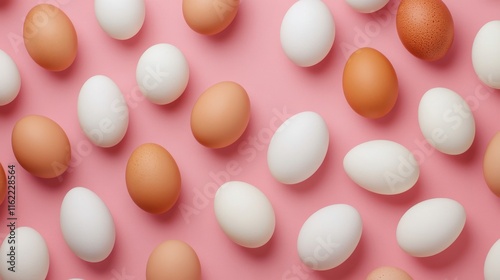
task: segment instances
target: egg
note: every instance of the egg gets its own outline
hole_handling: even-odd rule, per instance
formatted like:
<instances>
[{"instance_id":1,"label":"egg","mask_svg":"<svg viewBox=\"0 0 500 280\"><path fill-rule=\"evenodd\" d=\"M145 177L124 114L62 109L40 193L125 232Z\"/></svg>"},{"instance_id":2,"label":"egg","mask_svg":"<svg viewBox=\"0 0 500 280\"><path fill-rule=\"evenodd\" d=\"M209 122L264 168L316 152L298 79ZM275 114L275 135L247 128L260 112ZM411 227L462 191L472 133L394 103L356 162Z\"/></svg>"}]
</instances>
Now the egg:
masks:
<instances>
[{"instance_id":1,"label":"egg","mask_svg":"<svg viewBox=\"0 0 500 280\"><path fill-rule=\"evenodd\" d=\"M388 114L394 106L398 97L398 79L394 68L388 59L381 53L375 49L366 47L356 50L348 59L343 70L342 84L345 97L349 105L355 112L364 117L373 119L382 117Z\"/></svg>"},{"instance_id":2,"label":"egg","mask_svg":"<svg viewBox=\"0 0 500 280\"><path fill-rule=\"evenodd\" d=\"M0 204L2 204L5 199L7 195L8 183L7 177L4 169L2 165L0 163Z\"/></svg>"},{"instance_id":3,"label":"egg","mask_svg":"<svg viewBox=\"0 0 500 280\"><path fill-rule=\"evenodd\" d=\"M388 0L345 0L350 7L359 12L364 13L372 13L381 9L390 1Z\"/></svg>"},{"instance_id":4,"label":"egg","mask_svg":"<svg viewBox=\"0 0 500 280\"><path fill-rule=\"evenodd\" d=\"M450 89L437 87L428 90L421 98L418 108L418 120L421 132L429 143L440 152L451 155L457 155L466 152L471 146L475 137L475 119L466 101L458 94Z\"/></svg>"},{"instance_id":5,"label":"egg","mask_svg":"<svg viewBox=\"0 0 500 280\"><path fill-rule=\"evenodd\" d=\"M0 275L3 280L45 280L49 271L50 258L48 248L44 238L38 231L30 227L23 226L11 230L4 239L0 248Z\"/></svg>"},{"instance_id":6,"label":"egg","mask_svg":"<svg viewBox=\"0 0 500 280\"><path fill-rule=\"evenodd\" d=\"M413 278L406 272L399 268L390 266L382 266L370 272L366 279L367 280L413 280Z\"/></svg>"},{"instance_id":7,"label":"egg","mask_svg":"<svg viewBox=\"0 0 500 280\"><path fill-rule=\"evenodd\" d=\"M486 23L478 31L474 39L472 47L472 62L474 70L477 75L482 82L491 88L500 89L500 58L497 53L498 49L500 49L500 20L495 20Z\"/></svg>"},{"instance_id":8,"label":"egg","mask_svg":"<svg viewBox=\"0 0 500 280\"><path fill-rule=\"evenodd\" d=\"M427 257L435 255L443 251L453 244L463 230L466 220L466 213L464 207L458 202L449 198L432 198L420 202L408 209L401 218L397 226L396 233L397 241L400 247L408 254L415 257Z\"/></svg>"},{"instance_id":9,"label":"egg","mask_svg":"<svg viewBox=\"0 0 500 280\"><path fill-rule=\"evenodd\" d=\"M216 219L219 225L228 238L238 245L249 248L256 248L265 245L271 238L274 232L275 226L275 215L274 210L270 202L264 193L254 186L245 182L237 181L230 181L225 183L216 191L214 202L214 210Z\"/></svg>"},{"instance_id":10,"label":"egg","mask_svg":"<svg viewBox=\"0 0 500 280\"><path fill-rule=\"evenodd\" d=\"M313 175L321 166L327 154L329 142L329 133L327 125L323 118L317 112L307 111L296 114L286 120L275 132L270 141L267 152L267 161L269 169L273 177L278 181L284 184L296 184L304 181Z\"/></svg>"},{"instance_id":11,"label":"egg","mask_svg":"<svg viewBox=\"0 0 500 280\"><path fill-rule=\"evenodd\" d=\"M402 0L399 5L396 15L396 24L398 36L404 46L411 54L420 59L428 61L434 61L443 58L448 52L454 40L454 24L452 16L448 8L442 0Z\"/></svg>"},{"instance_id":12,"label":"egg","mask_svg":"<svg viewBox=\"0 0 500 280\"><path fill-rule=\"evenodd\" d=\"M145 19L146 9L144 0L94 0L94 9L95 15L100 26L110 37L120 40L126 40L132 38L139 32L143 25Z\"/></svg>"},{"instance_id":13,"label":"egg","mask_svg":"<svg viewBox=\"0 0 500 280\"><path fill-rule=\"evenodd\" d=\"M500 239L499 239L492 245L487 254L485 258L484 265L484 279L487 280L495 280L500 279L500 266L497 265L500 261Z\"/></svg>"},{"instance_id":14,"label":"egg","mask_svg":"<svg viewBox=\"0 0 500 280\"><path fill-rule=\"evenodd\" d=\"M301 0L295 2L287 11L282 20L280 31L280 39L282 48L286 56L295 64L302 67L309 67L317 64L323 60L330 51L333 45L335 37L335 24L333 16L328 7L322 0Z\"/></svg>"},{"instance_id":15,"label":"egg","mask_svg":"<svg viewBox=\"0 0 500 280\"><path fill-rule=\"evenodd\" d=\"M497 132L490 141L486 149L483 160L483 173L485 181L490 190L496 195L500 197L500 174L499 170L500 164L500 132Z\"/></svg>"},{"instance_id":16,"label":"egg","mask_svg":"<svg viewBox=\"0 0 500 280\"><path fill-rule=\"evenodd\" d=\"M28 53L37 64L46 69L52 71L62 71L70 67L73 63L77 55L78 44L77 33L69 17L60 9L50 4L40 4L33 7L27 14L24 22L23 31L24 44Z\"/></svg>"},{"instance_id":17,"label":"egg","mask_svg":"<svg viewBox=\"0 0 500 280\"><path fill-rule=\"evenodd\" d=\"M167 104L173 102L181 96L187 87L189 78L189 68L187 60L181 51L176 47L170 44L166 44L162 43L151 46L141 55L136 68L136 80L140 90L147 99L153 103L161 105Z\"/></svg>"},{"instance_id":18,"label":"egg","mask_svg":"<svg viewBox=\"0 0 500 280\"><path fill-rule=\"evenodd\" d=\"M119 88L109 77L102 75L97 75L88 79L81 87L77 102L77 111L79 123L81 128L89 140L94 144L100 147L111 147L117 145L124 137L128 128L129 118L129 113L127 104L124 97Z\"/></svg>"},{"instance_id":19,"label":"egg","mask_svg":"<svg viewBox=\"0 0 500 280\"><path fill-rule=\"evenodd\" d=\"M172 208L180 196L181 186L181 175L176 162L172 156L166 149L159 145L154 143L145 143L136 148L129 157L126 167L126 183L128 192L135 204L145 211L154 214L161 214L166 212Z\"/></svg>"},{"instance_id":20,"label":"egg","mask_svg":"<svg viewBox=\"0 0 500 280\"><path fill-rule=\"evenodd\" d=\"M419 166L414 156L407 148L400 144L389 140L372 140L358 145L351 149L345 156L343 162L344 169L348 176L357 184L367 190L379 194L390 195L399 194L407 191L415 185L418 179L420 171Z\"/></svg>"},{"instance_id":21,"label":"egg","mask_svg":"<svg viewBox=\"0 0 500 280\"><path fill-rule=\"evenodd\" d=\"M201 267L199 259L193 248L185 242L180 240L167 240L156 247L151 253L147 261L146 270L146 280L199 280L202 278L201 273Z\"/></svg>"},{"instance_id":22,"label":"egg","mask_svg":"<svg viewBox=\"0 0 500 280\"><path fill-rule=\"evenodd\" d=\"M54 178L60 176L68 169L71 158L71 148L69 140L63 129L55 122L51 119L47 117L39 115L27 115L17 121L13 128L11 140L12 144L12 148L16 159L24 169L33 175L42 178Z\"/></svg>"},{"instance_id":23,"label":"egg","mask_svg":"<svg viewBox=\"0 0 500 280\"><path fill-rule=\"evenodd\" d=\"M237 14L241 0L182 0L182 11L184 19L189 27L196 32L205 35L215 35L225 30L233 21Z\"/></svg>"},{"instance_id":24,"label":"egg","mask_svg":"<svg viewBox=\"0 0 500 280\"><path fill-rule=\"evenodd\" d=\"M340 265L350 257L356 248L360 240L362 233L362 220L358 211L352 206L345 204L333 204L320 209L314 213L305 221L300 230L297 242L297 248L300 259L306 266L314 270L322 271L331 269Z\"/></svg>"},{"instance_id":25,"label":"egg","mask_svg":"<svg viewBox=\"0 0 500 280\"><path fill-rule=\"evenodd\" d=\"M64 240L74 254L84 261L95 263L105 260L111 253L114 247L116 237L114 221L110 211L106 205L96 193L84 187L75 187L66 193L61 205L60 212L60 226Z\"/></svg>"},{"instance_id":26,"label":"egg","mask_svg":"<svg viewBox=\"0 0 500 280\"><path fill-rule=\"evenodd\" d=\"M242 86L232 81L223 81L211 86L203 92L196 102L192 110L190 123L192 132L196 140L201 144L209 148L221 148L229 146L238 140L245 131L250 119L250 100L248 94Z\"/></svg>"},{"instance_id":27,"label":"egg","mask_svg":"<svg viewBox=\"0 0 500 280\"><path fill-rule=\"evenodd\" d=\"M18 96L21 86L21 77L18 68L16 64L8 54L2 50L0 50L0 106L6 105L10 103Z\"/></svg>"}]
</instances>

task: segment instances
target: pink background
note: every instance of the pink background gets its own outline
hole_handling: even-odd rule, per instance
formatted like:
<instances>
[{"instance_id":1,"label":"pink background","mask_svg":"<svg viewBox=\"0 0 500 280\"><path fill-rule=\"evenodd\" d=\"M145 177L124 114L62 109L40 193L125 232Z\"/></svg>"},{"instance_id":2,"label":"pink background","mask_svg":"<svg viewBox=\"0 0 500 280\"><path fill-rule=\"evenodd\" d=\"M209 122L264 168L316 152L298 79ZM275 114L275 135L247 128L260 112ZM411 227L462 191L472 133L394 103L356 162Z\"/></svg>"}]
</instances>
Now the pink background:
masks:
<instances>
[{"instance_id":1,"label":"pink background","mask_svg":"<svg viewBox=\"0 0 500 280\"><path fill-rule=\"evenodd\" d=\"M45 180L33 177L17 165L18 180L17 213L19 226L31 226L43 235L49 247L51 264L48 279L67 279L71 277L123 280L144 279L147 258L155 246L167 239L183 239L195 249L201 261L204 279L363 279L374 268L383 265L400 266L417 279L482 279L484 259L491 245L500 237L499 202L486 186L482 176L482 159L487 143L500 127L498 119L499 93L484 86L475 75L471 61L471 47L475 34L484 23L498 18L500 2L492 0L470 1L445 1L455 21L455 40L449 53L444 59L433 63L421 61L408 53L398 39L395 26L395 13L399 1L392 1L382 10L372 15L356 13L343 1L325 0L335 18L337 34L332 51L321 64L308 69L295 66L285 56L280 46L279 35L281 21L286 11L295 1L243 0L234 23L224 33L211 37L202 36L189 29L182 17L181 1L146 0L147 12L145 24L137 36L127 41L117 41L106 35L99 27L93 12L93 1L56 0L44 1L0 0L0 47L15 60L22 76L22 91L12 104L0 108L0 160L4 166L16 162L11 149L10 136L14 123L25 114L42 114L58 122L67 133L74 151L70 170L61 179ZM306 110L314 110L324 117L330 129L331 142L325 162L316 174L306 182L293 186L282 185L271 177L266 161L266 152L276 117L288 116ZM349 203L359 210L364 222L363 234L359 245L349 260L331 271L316 272L305 269L299 275L293 271L301 264L296 251L296 239L302 223L316 210L333 203ZM373 139L388 139L399 142L414 152L421 165L421 176L416 186L408 192L397 196L382 196L370 193L354 184L343 171L342 160L347 151L359 143ZM269 198L275 209L277 222L274 236L266 246L258 249L246 249L233 244L219 229L213 213L213 186L226 179L246 181L260 188ZM63 241L59 225L59 208L65 193L75 186L84 186L96 192L110 208L116 224L117 238L114 250L108 259L98 264L87 263L76 257ZM222 80L234 80L245 87L253 104L250 126L238 142L226 149L210 150L197 143L191 133L189 123L191 109L198 96L209 86ZM396 69L400 84L399 98L393 111L382 120L365 120L352 111L345 100L341 85L342 72L349 53L362 46L374 47L386 55ZM466 227L457 241L443 253L429 258L413 258L402 251L396 243L395 230L400 217L413 204L432 197L450 197L463 204L467 213ZM124 176L127 159L135 147L146 142L157 142L170 151L179 165L183 181L181 197L175 207L167 214L156 216L144 212L134 204L127 193ZM477 130L475 142L469 151L459 156L448 156L429 148L418 127L417 106L424 91L437 86L447 87L457 92L469 102L476 120ZM76 111L76 101L81 86L90 77L97 74L107 75L116 82L127 99L130 112L130 125L127 135L118 146L108 149L93 147L79 128ZM79 51L75 63L65 72L51 73L36 65L27 54L22 41L23 18L31 7L40 2L55 3L71 18L79 36ZM155 105L142 98L135 81L135 66L142 52L155 43L171 43L183 51L189 63L191 75L187 90L175 103L164 106ZM240 168L237 174L225 176L226 165L236 163ZM183 215L182 209L195 209L192 216ZM7 234L6 226L0 226L1 239ZM1 210L0 221L6 221L6 210Z\"/></svg>"}]
</instances>

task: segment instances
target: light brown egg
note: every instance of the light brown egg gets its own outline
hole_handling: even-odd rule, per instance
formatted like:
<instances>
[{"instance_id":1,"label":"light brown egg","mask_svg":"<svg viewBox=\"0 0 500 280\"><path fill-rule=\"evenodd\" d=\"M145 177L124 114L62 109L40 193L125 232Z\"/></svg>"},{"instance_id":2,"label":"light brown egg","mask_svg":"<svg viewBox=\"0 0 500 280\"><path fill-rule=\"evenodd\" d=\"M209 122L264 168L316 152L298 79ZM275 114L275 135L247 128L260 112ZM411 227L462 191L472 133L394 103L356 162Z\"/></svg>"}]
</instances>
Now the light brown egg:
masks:
<instances>
[{"instance_id":1,"label":"light brown egg","mask_svg":"<svg viewBox=\"0 0 500 280\"><path fill-rule=\"evenodd\" d=\"M7 186L8 188L7 182L7 178L4 170L1 164L0 165L0 204L2 204L5 199L7 192Z\"/></svg>"},{"instance_id":2,"label":"light brown egg","mask_svg":"<svg viewBox=\"0 0 500 280\"><path fill-rule=\"evenodd\" d=\"M398 8L396 16L396 24L399 37L404 46L410 53L419 58L428 61L434 61L444 57L450 48L454 39L454 25L452 16L446 5L440 0L402 0Z\"/></svg>"},{"instance_id":3,"label":"light brown egg","mask_svg":"<svg viewBox=\"0 0 500 280\"><path fill-rule=\"evenodd\" d=\"M239 139L244 132L249 122L250 116L250 101L247 93L243 87L235 82L225 81L216 84L208 88L197 100L193 108L191 116L191 129L194 136L199 143L210 148L222 148L230 145Z\"/></svg>"},{"instance_id":4,"label":"light brown egg","mask_svg":"<svg viewBox=\"0 0 500 280\"><path fill-rule=\"evenodd\" d=\"M345 97L348 103L355 112L364 117L373 119L383 117L391 111L397 101L398 93L398 80L395 70L389 60L380 52L372 48L361 48L354 52L348 59L344 68L342 83Z\"/></svg>"},{"instance_id":5,"label":"light brown egg","mask_svg":"<svg viewBox=\"0 0 500 280\"><path fill-rule=\"evenodd\" d=\"M151 143L147 143L141 145L134 150L127 163L126 170L126 183L129 194L136 205L145 211L154 214L161 214L166 212L172 208L180 196L181 186L181 177L179 169L172 155L164 148L157 144Z\"/></svg>"},{"instance_id":6,"label":"light brown egg","mask_svg":"<svg viewBox=\"0 0 500 280\"><path fill-rule=\"evenodd\" d=\"M485 180L487 184L490 189L495 195L500 197L500 132L497 132L494 136L490 141L485 152L483 163L483 173Z\"/></svg>"},{"instance_id":7,"label":"light brown egg","mask_svg":"<svg viewBox=\"0 0 500 280\"><path fill-rule=\"evenodd\" d=\"M401 269L394 267L388 266L384 266L378 268L374 270L367 276L366 280L413 280L413 278L406 272Z\"/></svg>"},{"instance_id":8,"label":"light brown egg","mask_svg":"<svg viewBox=\"0 0 500 280\"><path fill-rule=\"evenodd\" d=\"M199 259L196 253L191 246L184 242L179 240L168 240L157 246L151 253L147 262L146 271L146 280L201 280L201 267Z\"/></svg>"},{"instance_id":9,"label":"light brown egg","mask_svg":"<svg viewBox=\"0 0 500 280\"><path fill-rule=\"evenodd\" d=\"M213 35L221 32L227 28L234 19L238 11L240 0L183 0L182 7L184 19L191 29L198 33L206 35Z\"/></svg>"},{"instance_id":10,"label":"light brown egg","mask_svg":"<svg viewBox=\"0 0 500 280\"><path fill-rule=\"evenodd\" d=\"M13 129L12 136L12 148L15 156L20 165L32 175L43 178L54 178L63 174L68 168L71 157L71 150L70 143L66 134L62 128L54 121L44 116L36 115L28 115L17 121Z\"/></svg>"},{"instance_id":11,"label":"light brown egg","mask_svg":"<svg viewBox=\"0 0 500 280\"><path fill-rule=\"evenodd\" d=\"M77 35L74 27L71 21L63 11L56 7L50 4L39 4L31 9L28 13L24 22L23 33L24 43L28 53L35 62L45 69L52 71L61 71L67 69L74 61L76 57L78 44Z\"/></svg>"}]
</instances>

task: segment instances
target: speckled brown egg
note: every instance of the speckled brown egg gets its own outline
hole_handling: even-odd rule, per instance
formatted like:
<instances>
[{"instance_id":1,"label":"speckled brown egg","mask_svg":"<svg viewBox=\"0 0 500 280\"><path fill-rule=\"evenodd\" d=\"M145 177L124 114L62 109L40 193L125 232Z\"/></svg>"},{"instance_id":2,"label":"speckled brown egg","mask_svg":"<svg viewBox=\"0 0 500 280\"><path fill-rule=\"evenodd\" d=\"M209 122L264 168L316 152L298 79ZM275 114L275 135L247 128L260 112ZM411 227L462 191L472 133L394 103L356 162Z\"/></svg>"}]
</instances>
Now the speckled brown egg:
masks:
<instances>
[{"instance_id":1,"label":"speckled brown egg","mask_svg":"<svg viewBox=\"0 0 500 280\"><path fill-rule=\"evenodd\" d=\"M6 196L7 192L7 186L8 188L7 182L7 178L4 170L1 164L0 165L0 204L2 204Z\"/></svg>"},{"instance_id":2,"label":"speckled brown egg","mask_svg":"<svg viewBox=\"0 0 500 280\"><path fill-rule=\"evenodd\" d=\"M497 132L494 136L490 141L485 152L483 163L483 172L484 178L486 183L489 188L495 195L500 197L500 132Z\"/></svg>"},{"instance_id":3,"label":"speckled brown egg","mask_svg":"<svg viewBox=\"0 0 500 280\"><path fill-rule=\"evenodd\" d=\"M169 240L160 244L153 250L148 259L146 269L146 280L201 280L201 267L199 259L193 248L185 242L178 240Z\"/></svg>"},{"instance_id":4,"label":"speckled brown egg","mask_svg":"<svg viewBox=\"0 0 500 280\"><path fill-rule=\"evenodd\" d=\"M413 278L406 272L401 269L396 267L387 266L383 266L374 270L367 276L366 280L413 280Z\"/></svg>"},{"instance_id":5,"label":"speckled brown egg","mask_svg":"<svg viewBox=\"0 0 500 280\"><path fill-rule=\"evenodd\" d=\"M190 28L198 33L205 35L213 35L221 32L227 28L235 18L238 11L240 0L183 0L182 5L183 17Z\"/></svg>"},{"instance_id":6,"label":"speckled brown egg","mask_svg":"<svg viewBox=\"0 0 500 280\"><path fill-rule=\"evenodd\" d=\"M450 48L454 39L454 25L452 16L446 5L440 0L402 0L398 8L396 16L396 25L398 34L401 41L407 50L416 57L428 61L434 61L444 57Z\"/></svg>"}]
</instances>

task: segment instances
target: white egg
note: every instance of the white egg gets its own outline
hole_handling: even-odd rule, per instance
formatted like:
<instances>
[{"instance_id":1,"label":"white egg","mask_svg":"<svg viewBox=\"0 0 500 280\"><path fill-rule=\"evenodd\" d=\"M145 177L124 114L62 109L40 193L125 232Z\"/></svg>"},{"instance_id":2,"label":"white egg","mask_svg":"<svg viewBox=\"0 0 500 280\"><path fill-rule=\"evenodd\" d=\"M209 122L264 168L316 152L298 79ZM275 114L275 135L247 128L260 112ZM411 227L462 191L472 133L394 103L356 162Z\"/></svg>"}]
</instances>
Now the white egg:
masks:
<instances>
[{"instance_id":1,"label":"white egg","mask_svg":"<svg viewBox=\"0 0 500 280\"><path fill-rule=\"evenodd\" d=\"M397 226L396 235L399 246L407 253L412 256L419 257L427 257L435 255L443 251L453 244L463 230L466 219L466 215L464 207L456 201L448 198L433 198L418 203L407 210L401 218Z\"/></svg>"},{"instance_id":2,"label":"white egg","mask_svg":"<svg viewBox=\"0 0 500 280\"><path fill-rule=\"evenodd\" d=\"M100 26L109 36L115 39L122 40L130 39L138 33L142 27L145 19L145 14L146 12L144 0L94 0L94 9L95 15Z\"/></svg>"},{"instance_id":3,"label":"white egg","mask_svg":"<svg viewBox=\"0 0 500 280\"><path fill-rule=\"evenodd\" d=\"M330 51L334 42L335 34L335 26L334 19L327 5L322 0L301 0L295 2L286 13L282 21L280 33L281 45L287 57L298 66L307 67L317 64L325 58Z\"/></svg>"},{"instance_id":4,"label":"white egg","mask_svg":"<svg viewBox=\"0 0 500 280\"><path fill-rule=\"evenodd\" d=\"M500 265L499 267L500 259L500 239L499 239L492 245L486 256L484 264L484 279L487 280L496 280L500 279Z\"/></svg>"},{"instance_id":5,"label":"white egg","mask_svg":"<svg viewBox=\"0 0 500 280\"><path fill-rule=\"evenodd\" d=\"M3 241L0 250L0 275L3 280L42 280L46 279L49 269L49 253L48 248L44 239L36 230L30 227L20 227L9 232Z\"/></svg>"},{"instance_id":6,"label":"white egg","mask_svg":"<svg viewBox=\"0 0 500 280\"><path fill-rule=\"evenodd\" d=\"M458 93L446 88L435 88L428 90L422 97L418 109L418 119L421 131L428 142L435 148L443 153L453 155L461 154L467 151L473 143L475 136L475 122L474 117L466 101Z\"/></svg>"},{"instance_id":7,"label":"white egg","mask_svg":"<svg viewBox=\"0 0 500 280\"><path fill-rule=\"evenodd\" d=\"M317 113L309 111L305 111L297 114L286 120L276 131L272 137L268 147L267 156L268 166L273 177L278 181L285 184L294 184L302 182L312 176L319 168L323 162L327 153L329 142L329 134L327 125L323 118Z\"/></svg>"},{"instance_id":8,"label":"white egg","mask_svg":"<svg viewBox=\"0 0 500 280\"><path fill-rule=\"evenodd\" d=\"M232 181L224 183L217 191L214 200L214 210L217 221L224 233L235 243L241 246L249 248L256 248L265 245L271 238L274 232L275 226L275 214L272 206L266 195L257 188L250 184L239 181Z\"/></svg>"},{"instance_id":9,"label":"white egg","mask_svg":"<svg viewBox=\"0 0 500 280\"><path fill-rule=\"evenodd\" d=\"M124 97L119 88L108 76L98 75L90 78L85 82L80 91L78 98L77 108L80 127L91 142L100 147L111 147L117 145L124 137L128 128L129 118L129 111Z\"/></svg>"},{"instance_id":10,"label":"white egg","mask_svg":"<svg viewBox=\"0 0 500 280\"><path fill-rule=\"evenodd\" d=\"M175 46L168 44L157 44L150 47L143 53L138 62L136 70L136 80L141 91L147 99L156 104L162 105L170 103L180 97L185 90L187 86L189 78L189 68L187 60L181 51Z\"/></svg>"},{"instance_id":11,"label":"white egg","mask_svg":"<svg viewBox=\"0 0 500 280\"><path fill-rule=\"evenodd\" d=\"M60 213L60 225L64 239L66 243L74 254L83 260L94 263L102 261L107 258L112 251L115 243L115 227L113 218L108 208L96 193L86 188L80 187L76 187L67 192L62 203Z\"/></svg>"},{"instance_id":12,"label":"white egg","mask_svg":"<svg viewBox=\"0 0 500 280\"><path fill-rule=\"evenodd\" d=\"M475 72L481 81L490 87L497 89L500 89L500 57L497 52L500 48L500 20L494 20L483 25L477 33L473 42L472 49L472 61Z\"/></svg>"},{"instance_id":13,"label":"white egg","mask_svg":"<svg viewBox=\"0 0 500 280\"><path fill-rule=\"evenodd\" d=\"M343 162L344 169L348 176L357 184L367 190L378 194L391 195L403 193L413 187L417 181L419 176L419 166L415 158L411 152L401 144L387 140L372 140L358 145L351 149L346 155Z\"/></svg>"},{"instance_id":14,"label":"white egg","mask_svg":"<svg viewBox=\"0 0 500 280\"><path fill-rule=\"evenodd\" d=\"M16 64L9 55L2 50L0 50L0 106L8 104L14 100L17 97L21 87L21 77L18 68Z\"/></svg>"},{"instance_id":15,"label":"white egg","mask_svg":"<svg viewBox=\"0 0 500 280\"><path fill-rule=\"evenodd\" d=\"M355 10L362 13L371 13L379 10L383 8L389 1L390 0L345 0L349 6L353 8Z\"/></svg>"},{"instance_id":16,"label":"white egg","mask_svg":"<svg viewBox=\"0 0 500 280\"><path fill-rule=\"evenodd\" d=\"M304 223L298 235L297 246L299 256L302 262L311 269L320 271L334 268L340 265L350 257L356 248L360 240L362 233L362 220L358 211L352 206L345 204L334 204L320 209L311 215Z\"/></svg>"}]
</instances>

